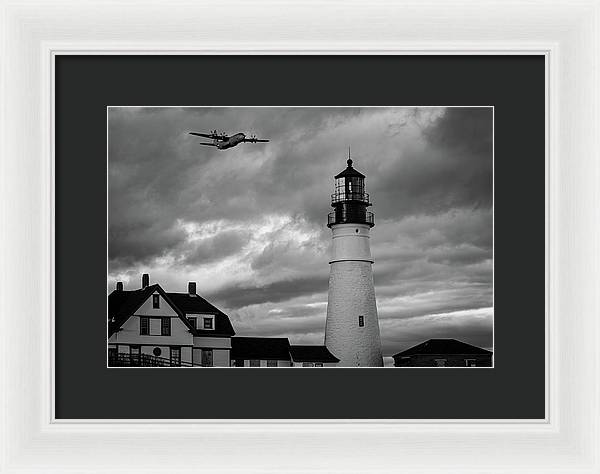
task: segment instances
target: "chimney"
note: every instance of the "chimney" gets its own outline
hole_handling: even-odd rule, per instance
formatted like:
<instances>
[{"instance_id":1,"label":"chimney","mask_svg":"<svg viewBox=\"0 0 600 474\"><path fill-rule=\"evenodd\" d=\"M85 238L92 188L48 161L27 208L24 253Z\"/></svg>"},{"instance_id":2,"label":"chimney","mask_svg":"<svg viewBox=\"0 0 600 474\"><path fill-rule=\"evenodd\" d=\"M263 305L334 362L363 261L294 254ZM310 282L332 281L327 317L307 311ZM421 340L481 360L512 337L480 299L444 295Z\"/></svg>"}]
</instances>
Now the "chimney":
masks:
<instances>
[{"instance_id":1,"label":"chimney","mask_svg":"<svg viewBox=\"0 0 600 474\"><path fill-rule=\"evenodd\" d=\"M143 274L142 277L142 289L145 288L147 288L149 285L149 274Z\"/></svg>"},{"instance_id":2,"label":"chimney","mask_svg":"<svg viewBox=\"0 0 600 474\"><path fill-rule=\"evenodd\" d=\"M188 294L191 295L195 295L196 293L196 282L189 282L188 285Z\"/></svg>"},{"instance_id":3,"label":"chimney","mask_svg":"<svg viewBox=\"0 0 600 474\"><path fill-rule=\"evenodd\" d=\"M116 283L116 291L123 291L123 282L120 281Z\"/></svg>"}]
</instances>

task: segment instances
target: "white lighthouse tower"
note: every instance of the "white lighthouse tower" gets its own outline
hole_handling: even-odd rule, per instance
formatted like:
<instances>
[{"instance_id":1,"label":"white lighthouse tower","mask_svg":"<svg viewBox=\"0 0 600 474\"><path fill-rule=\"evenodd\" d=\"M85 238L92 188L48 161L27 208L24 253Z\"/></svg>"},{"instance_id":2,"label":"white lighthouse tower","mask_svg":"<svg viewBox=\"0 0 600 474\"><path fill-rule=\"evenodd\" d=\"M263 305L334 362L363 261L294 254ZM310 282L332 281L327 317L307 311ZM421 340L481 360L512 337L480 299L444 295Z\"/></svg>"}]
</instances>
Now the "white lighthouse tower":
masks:
<instances>
[{"instance_id":1,"label":"white lighthouse tower","mask_svg":"<svg viewBox=\"0 0 600 474\"><path fill-rule=\"evenodd\" d=\"M335 210L328 215L328 226L332 231L332 254L330 264L330 274L325 339L325 345L340 361L340 367L383 367L379 326L373 280L372 269L373 261L370 250L370 230L374 225L373 213L366 210L370 205L369 196L365 191L364 180L365 176L352 167L352 160L348 157L347 168L335 177L335 191L332 195L332 206Z\"/></svg>"}]
</instances>

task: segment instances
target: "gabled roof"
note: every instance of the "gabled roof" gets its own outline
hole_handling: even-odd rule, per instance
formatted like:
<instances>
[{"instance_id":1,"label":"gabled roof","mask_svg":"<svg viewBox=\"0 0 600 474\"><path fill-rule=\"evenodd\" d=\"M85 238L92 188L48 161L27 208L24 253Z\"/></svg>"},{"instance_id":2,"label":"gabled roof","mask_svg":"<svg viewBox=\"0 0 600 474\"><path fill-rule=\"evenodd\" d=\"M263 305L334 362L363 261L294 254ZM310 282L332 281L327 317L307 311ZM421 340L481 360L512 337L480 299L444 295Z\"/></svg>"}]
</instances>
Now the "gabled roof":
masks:
<instances>
[{"instance_id":1,"label":"gabled roof","mask_svg":"<svg viewBox=\"0 0 600 474\"><path fill-rule=\"evenodd\" d=\"M215 326L214 330L205 330L201 327L195 330L194 335L199 336L213 336L220 335L233 336L235 332L228 316L199 295L195 294L191 295L188 293L166 293L174 304L185 313L187 317L193 317L194 314L215 314Z\"/></svg>"},{"instance_id":2,"label":"gabled roof","mask_svg":"<svg viewBox=\"0 0 600 474\"><path fill-rule=\"evenodd\" d=\"M231 350L231 359L251 359L274 360L290 360L290 349L289 340L285 338L253 337L233 337L231 340L232 349Z\"/></svg>"},{"instance_id":3,"label":"gabled roof","mask_svg":"<svg viewBox=\"0 0 600 474\"><path fill-rule=\"evenodd\" d=\"M198 295L193 296L186 293L166 293L157 283L142 289L130 291L120 290L114 290L108 297L109 337L119 330L122 326L142 305L153 293L158 292L177 314L193 336L231 336L235 334L228 316L223 313ZM215 330L194 329L186 317L187 312L215 314Z\"/></svg>"},{"instance_id":4,"label":"gabled roof","mask_svg":"<svg viewBox=\"0 0 600 474\"><path fill-rule=\"evenodd\" d=\"M180 317L184 316L170 301L166 294L158 284L154 284L142 289L130 291L120 290L114 290L108 297L109 337L119 330L122 326L142 305L153 293L158 291ZM186 325L191 328L188 322L185 321Z\"/></svg>"},{"instance_id":5,"label":"gabled roof","mask_svg":"<svg viewBox=\"0 0 600 474\"><path fill-rule=\"evenodd\" d=\"M417 355L446 354L450 355L453 354L485 354L492 355L492 352L454 339L431 339L394 355L393 358Z\"/></svg>"},{"instance_id":6,"label":"gabled roof","mask_svg":"<svg viewBox=\"0 0 600 474\"><path fill-rule=\"evenodd\" d=\"M291 345L290 348L291 357L296 362L314 362L335 363L340 361L328 350L327 346L311 345Z\"/></svg>"},{"instance_id":7,"label":"gabled roof","mask_svg":"<svg viewBox=\"0 0 600 474\"><path fill-rule=\"evenodd\" d=\"M116 317L129 314L136 311L148 298L156 289L157 285L152 285L142 289L131 291L120 291L116 290L109 294L108 301L108 314L109 318Z\"/></svg>"}]
</instances>

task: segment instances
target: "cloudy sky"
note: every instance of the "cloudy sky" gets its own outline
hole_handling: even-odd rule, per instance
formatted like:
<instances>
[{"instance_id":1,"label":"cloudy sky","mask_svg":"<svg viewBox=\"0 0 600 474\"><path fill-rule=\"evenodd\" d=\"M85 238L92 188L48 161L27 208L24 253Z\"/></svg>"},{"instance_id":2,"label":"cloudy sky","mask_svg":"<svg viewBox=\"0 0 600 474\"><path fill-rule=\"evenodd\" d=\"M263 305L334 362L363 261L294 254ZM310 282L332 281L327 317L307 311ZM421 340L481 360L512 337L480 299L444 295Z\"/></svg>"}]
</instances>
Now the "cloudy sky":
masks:
<instances>
[{"instance_id":1,"label":"cloudy sky","mask_svg":"<svg viewBox=\"0 0 600 474\"><path fill-rule=\"evenodd\" d=\"M375 284L384 356L388 356L432 337L450 337L491 349L493 337L493 113L491 108L111 108L108 112L109 206L108 212L109 262L108 288L111 292L116 281L124 281L126 289L140 288L141 273L150 273L151 283L159 283L168 291L186 291L187 281L198 281L198 292L229 315L238 335L287 336L292 343L323 343L328 285L330 232L326 226L335 175L345 168L349 145L355 167L365 175L376 223L371 235ZM240 131L272 140L265 144L242 144L224 151L198 145L202 139L188 135L188 131L209 131L216 128L231 134Z\"/></svg>"}]
</instances>

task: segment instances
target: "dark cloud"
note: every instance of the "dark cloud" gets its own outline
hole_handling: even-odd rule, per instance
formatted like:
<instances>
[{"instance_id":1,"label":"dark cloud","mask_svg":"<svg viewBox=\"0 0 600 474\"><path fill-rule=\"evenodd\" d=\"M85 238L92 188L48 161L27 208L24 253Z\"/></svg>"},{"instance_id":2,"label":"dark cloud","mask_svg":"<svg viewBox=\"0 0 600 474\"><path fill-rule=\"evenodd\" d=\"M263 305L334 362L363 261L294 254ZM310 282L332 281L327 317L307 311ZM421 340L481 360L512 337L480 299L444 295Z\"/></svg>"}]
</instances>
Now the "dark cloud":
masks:
<instances>
[{"instance_id":1,"label":"dark cloud","mask_svg":"<svg viewBox=\"0 0 600 474\"><path fill-rule=\"evenodd\" d=\"M490 207L492 202L493 171L492 162L493 158L492 149L493 140L492 121L492 108L450 108L430 126L423 129L422 140L400 150L390 150L395 159L387 162L379 179L372 182L371 191L378 199L377 213L384 218L396 218L410 215L443 213L451 209L462 208Z\"/></svg>"},{"instance_id":2,"label":"dark cloud","mask_svg":"<svg viewBox=\"0 0 600 474\"><path fill-rule=\"evenodd\" d=\"M109 226L109 259L111 271L119 271L145 263L149 260L161 257L180 245L185 241L186 233L172 222L133 221L117 226ZM118 245L112 245L111 242L118 242Z\"/></svg>"},{"instance_id":3,"label":"dark cloud","mask_svg":"<svg viewBox=\"0 0 600 474\"><path fill-rule=\"evenodd\" d=\"M199 281L199 291L229 312L239 332L288 336L302 342L322 340L327 294L329 229L325 227L334 175L344 168L350 144L356 167L367 176L367 190L371 195L377 222L371 238L375 280L385 348L409 342L399 338L399 331L411 340L431 334L454 334L489 343L492 319L447 318L443 322L427 320L428 315L490 308L492 303L492 219L493 139L492 108L109 108L109 287L119 278L136 288L142 270L168 289L179 292L189 280ZM203 140L186 132L216 129L228 132L243 131L271 139L267 145L242 145L223 152L197 144ZM400 320L402 327L388 325Z\"/></svg>"},{"instance_id":4,"label":"dark cloud","mask_svg":"<svg viewBox=\"0 0 600 474\"><path fill-rule=\"evenodd\" d=\"M278 303L300 297L322 292L328 286L328 277L319 277L311 278L303 277L292 280L284 280L256 287L245 285L237 285L224 288L220 291L211 295L214 299L222 302L225 307L232 308L240 308L261 303Z\"/></svg>"},{"instance_id":5,"label":"dark cloud","mask_svg":"<svg viewBox=\"0 0 600 474\"><path fill-rule=\"evenodd\" d=\"M187 265L197 265L209 263L219 260L239 252L248 241L248 237L244 232L230 230L188 245L190 250L182 253L183 262Z\"/></svg>"},{"instance_id":6,"label":"dark cloud","mask_svg":"<svg viewBox=\"0 0 600 474\"><path fill-rule=\"evenodd\" d=\"M493 344L492 319L493 317L491 307L477 311L472 311L463 313L451 314L420 318L395 324L393 320L381 321L381 328L386 337L382 339L383 353L388 356L409 348L431 338L454 338L481 347L492 350Z\"/></svg>"}]
</instances>

